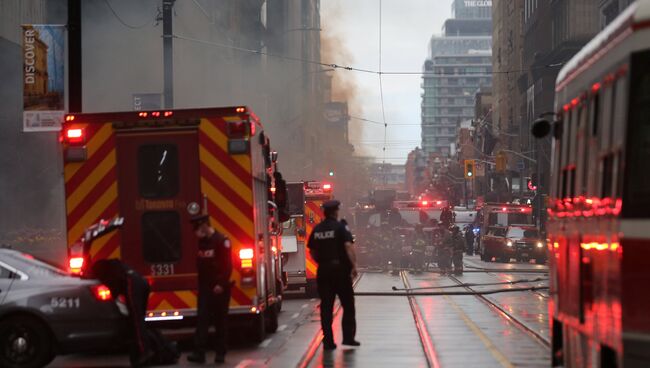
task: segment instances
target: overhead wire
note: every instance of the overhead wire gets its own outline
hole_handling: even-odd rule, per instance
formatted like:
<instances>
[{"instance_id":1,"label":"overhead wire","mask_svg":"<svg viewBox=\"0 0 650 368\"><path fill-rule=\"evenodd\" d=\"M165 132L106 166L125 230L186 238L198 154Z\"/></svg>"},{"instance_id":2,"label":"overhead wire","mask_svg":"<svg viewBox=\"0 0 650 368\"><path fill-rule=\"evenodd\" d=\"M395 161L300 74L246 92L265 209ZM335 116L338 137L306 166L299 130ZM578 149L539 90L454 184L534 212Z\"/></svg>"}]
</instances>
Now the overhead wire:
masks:
<instances>
[{"instance_id":1,"label":"overhead wire","mask_svg":"<svg viewBox=\"0 0 650 368\"><path fill-rule=\"evenodd\" d=\"M498 74L521 73L543 68L552 68L564 65L564 62L531 67L527 69L519 69L484 72L470 72L472 71L456 72L416 71L388 71L368 69L333 63L324 62L303 58L271 53L259 50L251 49L225 44L174 34L173 38L194 42L221 48L229 49L237 51L262 55L269 57L323 66L331 68L363 73L369 74L388 75L429 75L452 76L458 76L479 74L483 75Z\"/></svg>"},{"instance_id":2,"label":"overhead wire","mask_svg":"<svg viewBox=\"0 0 650 368\"><path fill-rule=\"evenodd\" d=\"M384 158L386 155L387 129L385 112L384 97L383 91L382 74L381 75L382 67L382 0L380 0L379 3L379 51L379 73L378 75L380 91L381 108L382 116L382 122L384 126L384 145L382 149ZM385 158L383 161L385 162Z\"/></svg>"},{"instance_id":3,"label":"overhead wire","mask_svg":"<svg viewBox=\"0 0 650 368\"><path fill-rule=\"evenodd\" d=\"M104 1L108 7L111 12L120 23L124 26L131 29L140 29L145 27L149 25L154 23L152 21L148 21L144 23L141 25L132 25L123 20L111 5L109 0L104 0Z\"/></svg>"}]
</instances>

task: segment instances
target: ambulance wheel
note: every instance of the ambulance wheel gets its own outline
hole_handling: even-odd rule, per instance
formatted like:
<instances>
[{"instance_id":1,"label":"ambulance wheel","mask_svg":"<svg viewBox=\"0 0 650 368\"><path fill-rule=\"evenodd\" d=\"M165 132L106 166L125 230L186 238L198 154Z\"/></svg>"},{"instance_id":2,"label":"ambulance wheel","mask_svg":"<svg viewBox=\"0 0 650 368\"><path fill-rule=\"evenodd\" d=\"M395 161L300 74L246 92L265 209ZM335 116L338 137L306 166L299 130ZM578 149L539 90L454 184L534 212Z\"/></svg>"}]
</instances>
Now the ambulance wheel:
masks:
<instances>
[{"instance_id":1,"label":"ambulance wheel","mask_svg":"<svg viewBox=\"0 0 650 368\"><path fill-rule=\"evenodd\" d=\"M265 326L266 332L270 333L274 333L277 331L278 327L278 309L277 304L274 304L266 310L266 316L265 320L266 324Z\"/></svg>"},{"instance_id":2,"label":"ambulance wheel","mask_svg":"<svg viewBox=\"0 0 650 368\"><path fill-rule=\"evenodd\" d=\"M281 281L276 281L276 283L277 301L275 305L277 305L277 310L278 314L282 309L283 301L283 285Z\"/></svg>"},{"instance_id":3,"label":"ambulance wheel","mask_svg":"<svg viewBox=\"0 0 650 368\"><path fill-rule=\"evenodd\" d=\"M266 322L265 313L261 313L254 316L252 320L251 327L251 337L254 343L260 343L265 340L266 334Z\"/></svg>"},{"instance_id":4,"label":"ambulance wheel","mask_svg":"<svg viewBox=\"0 0 650 368\"><path fill-rule=\"evenodd\" d=\"M307 283L305 290L306 290L306 296L310 298L314 298L318 297L318 290L317 285L315 280L308 280Z\"/></svg>"}]
</instances>

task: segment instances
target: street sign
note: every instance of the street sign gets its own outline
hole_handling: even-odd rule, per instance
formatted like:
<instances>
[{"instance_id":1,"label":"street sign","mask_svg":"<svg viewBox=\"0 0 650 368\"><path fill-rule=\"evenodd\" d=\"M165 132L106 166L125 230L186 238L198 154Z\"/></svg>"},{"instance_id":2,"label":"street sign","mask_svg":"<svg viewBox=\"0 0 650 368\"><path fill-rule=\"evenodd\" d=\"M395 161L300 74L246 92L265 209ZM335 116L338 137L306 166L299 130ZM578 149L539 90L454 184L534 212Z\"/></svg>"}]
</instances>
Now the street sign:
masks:
<instances>
[{"instance_id":1,"label":"street sign","mask_svg":"<svg viewBox=\"0 0 650 368\"><path fill-rule=\"evenodd\" d=\"M519 171L523 171L525 168L525 164L523 160L518 160L517 165L517 167Z\"/></svg>"}]
</instances>

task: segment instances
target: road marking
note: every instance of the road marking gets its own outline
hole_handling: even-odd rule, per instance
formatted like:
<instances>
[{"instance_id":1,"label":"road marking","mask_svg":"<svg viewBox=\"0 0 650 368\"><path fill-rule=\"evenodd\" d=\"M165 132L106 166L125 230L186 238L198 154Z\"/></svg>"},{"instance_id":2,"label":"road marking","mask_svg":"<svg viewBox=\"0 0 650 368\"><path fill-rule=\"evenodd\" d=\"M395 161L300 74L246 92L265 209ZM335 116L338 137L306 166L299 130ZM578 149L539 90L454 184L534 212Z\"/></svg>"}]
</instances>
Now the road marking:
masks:
<instances>
[{"instance_id":1,"label":"road marking","mask_svg":"<svg viewBox=\"0 0 650 368\"><path fill-rule=\"evenodd\" d=\"M265 348L269 346L268 345L272 342L272 338L268 338L263 341L263 342L259 344L259 347Z\"/></svg>"},{"instance_id":2,"label":"road marking","mask_svg":"<svg viewBox=\"0 0 650 368\"><path fill-rule=\"evenodd\" d=\"M288 326L285 324L283 324L279 326L277 330L278 331L284 331Z\"/></svg>"},{"instance_id":3,"label":"road marking","mask_svg":"<svg viewBox=\"0 0 650 368\"><path fill-rule=\"evenodd\" d=\"M317 299L314 298L311 298L310 301L313 302Z\"/></svg>"},{"instance_id":4,"label":"road marking","mask_svg":"<svg viewBox=\"0 0 650 368\"><path fill-rule=\"evenodd\" d=\"M293 319L297 318L300 314L301 313L295 313L290 317Z\"/></svg>"},{"instance_id":5,"label":"road marking","mask_svg":"<svg viewBox=\"0 0 650 368\"><path fill-rule=\"evenodd\" d=\"M507 358L503 353L501 353L493 343L481 330L465 313L455 302L452 298L447 295L442 296L447 300L450 304L473 333L479 337L479 338L490 352L495 359L504 367L513 368L514 366Z\"/></svg>"},{"instance_id":6,"label":"road marking","mask_svg":"<svg viewBox=\"0 0 650 368\"><path fill-rule=\"evenodd\" d=\"M303 309L308 307L308 304L306 303L302 305L301 308Z\"/></svg>"}]
</instances>

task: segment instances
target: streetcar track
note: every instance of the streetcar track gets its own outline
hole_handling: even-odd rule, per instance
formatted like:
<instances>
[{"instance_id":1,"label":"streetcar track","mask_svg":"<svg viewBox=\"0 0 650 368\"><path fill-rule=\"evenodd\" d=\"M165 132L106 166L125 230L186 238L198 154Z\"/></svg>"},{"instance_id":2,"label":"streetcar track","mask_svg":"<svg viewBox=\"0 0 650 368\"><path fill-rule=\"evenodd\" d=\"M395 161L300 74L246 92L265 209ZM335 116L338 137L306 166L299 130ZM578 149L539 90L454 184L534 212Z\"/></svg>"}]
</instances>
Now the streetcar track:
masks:
<instances>
[{"instance_id":1,"label":"streetcar track","mask_svg":"<svg viewBox=\"0 0 650 368\"><path fill-rule=\"evenodd\" d=\"M298 368L305 368L309 366L315 357L319 347L322 343L323 337L322 331L319 326L318 331L312 339L305 352L301 358L296 366ZM340 304L341 303L337 303L332 320L335 321L340 313L342 308ZM353 282L353 289L356 288L364 273L362 271L357 278Z\"/></svg>"},{"instance_id":2,"label":"streetcar track","mask_svg":"<svg viewBox=\"0 0 650 368\"><path fill-rule=\"evenodd\" d=\"M409 295L407 296L414 320L416 328L418 332L419 338L429 368L439 368L440 366L433 344L432 339L429 333L423 317L420 308L414 295ZM410 284L406 275L405 271L400 271L400 276L406 289L411 289Z\"/></svg>"},{"instance_id":3,"label":"streetcar track","mask_svg":"<svg viewBox=\"0 0 650 368\"><path fill-rule=\"evenodd\" d=\"M498 363L505 368L514 368L515 366L511 362L498 348L495 344L472 320L456 302L448 295L441 295L448 303L465 324L479 339ZM402 271L405 278L408 283L408 278L405 271ZM410 297L414 299L414 296L418 294L414 294Z\"/></svg>"},{"instance_id":4,"label":"streetcar track","mask_svg":"<svg viewBox=\"0 0 650 368\"><path fill-rule=\"evenodd\" d=\"M529 326L514 315L505 309L498 303L483 295L476 293L478 292L470 287L464 286L465 289L474 293L473 295L494 310L502 317L533 338L537 342L544 346L546 348L550 348L550 341L544 336ZM456 283L462 284L462 282L452 275L448 277Z\"/></svg>"}]
</instances>

